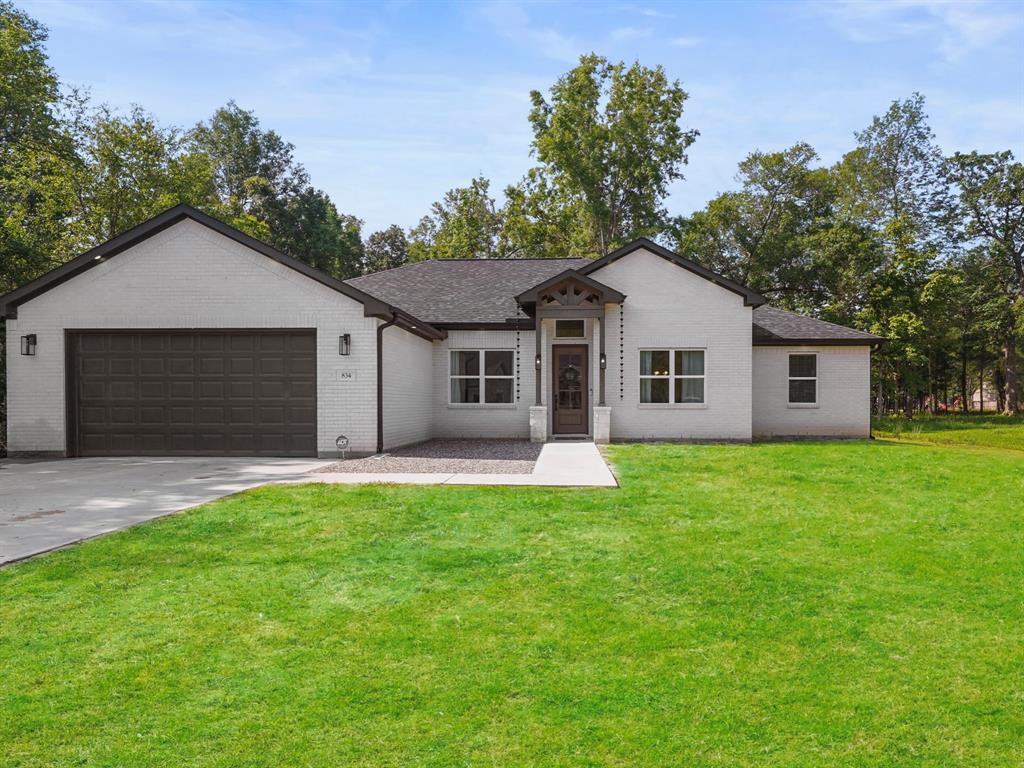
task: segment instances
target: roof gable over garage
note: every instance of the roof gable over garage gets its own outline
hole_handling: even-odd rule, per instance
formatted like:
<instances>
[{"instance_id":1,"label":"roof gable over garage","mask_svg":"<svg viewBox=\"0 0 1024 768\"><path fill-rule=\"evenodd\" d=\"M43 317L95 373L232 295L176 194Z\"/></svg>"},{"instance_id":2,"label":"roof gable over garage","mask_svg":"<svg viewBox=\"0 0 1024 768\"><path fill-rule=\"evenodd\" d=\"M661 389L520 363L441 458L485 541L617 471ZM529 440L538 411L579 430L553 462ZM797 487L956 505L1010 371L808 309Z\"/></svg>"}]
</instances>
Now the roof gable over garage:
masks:
<instances>
[{"instance_id":1,"label":"roof gable over garage","mask_svg":"<svg viewBox=\"0 0 1024 768\"><path fill-rule=\"evenodd\" d=\"M397 325L429 339L443 338L445 334L397 307L390 304L308 265L186 204L180 204L88 251L0 298L0 316L16 319L18 306L37 297L99 265L173 226L187 220L193 221L362 304L365 316L395 321Z\"/></svg>"}]
</instances>

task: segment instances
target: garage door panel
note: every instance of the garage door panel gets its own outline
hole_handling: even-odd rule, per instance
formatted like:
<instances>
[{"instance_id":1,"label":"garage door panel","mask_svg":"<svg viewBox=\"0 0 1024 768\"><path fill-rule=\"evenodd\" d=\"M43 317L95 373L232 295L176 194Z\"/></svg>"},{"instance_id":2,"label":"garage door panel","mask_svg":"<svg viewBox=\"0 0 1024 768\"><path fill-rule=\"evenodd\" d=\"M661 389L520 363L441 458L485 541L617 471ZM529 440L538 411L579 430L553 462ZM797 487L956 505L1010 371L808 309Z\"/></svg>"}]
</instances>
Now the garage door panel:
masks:
<instances>
[{"instance_id":1,"label":"garage door panel","mask_svg":"<svg viewBox=\"0 0 1024 768\"><path fill-rule=\"evenodd\" d=\"M118 331L72 332L70 339L73 402L70 413L75 451L80 455L251 455L309 456L316 454L316 428L315 333L311 331L210 331Z\"/></svg>"}]
</instances>

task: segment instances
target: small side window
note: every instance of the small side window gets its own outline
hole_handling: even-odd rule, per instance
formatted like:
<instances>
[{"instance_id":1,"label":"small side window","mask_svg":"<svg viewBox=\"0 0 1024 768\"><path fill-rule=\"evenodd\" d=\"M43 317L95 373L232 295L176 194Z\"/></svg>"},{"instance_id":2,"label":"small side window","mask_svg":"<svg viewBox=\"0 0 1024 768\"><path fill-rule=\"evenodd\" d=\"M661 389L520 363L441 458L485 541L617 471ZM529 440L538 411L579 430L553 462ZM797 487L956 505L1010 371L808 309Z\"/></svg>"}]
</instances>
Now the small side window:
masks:
<instances>
[{"instance_id":1,"label":"small side window","mask_svg":"<svg viewBox=\"0 0 1024 768\"><path fill-rule=\"evenodd\" d=\"M790 404L799 405L812 405L817 404L817 354L811 353L794 353L789 355L789 375L788 384L789 396L788 400Z\"/></svg>"}]
</instances>

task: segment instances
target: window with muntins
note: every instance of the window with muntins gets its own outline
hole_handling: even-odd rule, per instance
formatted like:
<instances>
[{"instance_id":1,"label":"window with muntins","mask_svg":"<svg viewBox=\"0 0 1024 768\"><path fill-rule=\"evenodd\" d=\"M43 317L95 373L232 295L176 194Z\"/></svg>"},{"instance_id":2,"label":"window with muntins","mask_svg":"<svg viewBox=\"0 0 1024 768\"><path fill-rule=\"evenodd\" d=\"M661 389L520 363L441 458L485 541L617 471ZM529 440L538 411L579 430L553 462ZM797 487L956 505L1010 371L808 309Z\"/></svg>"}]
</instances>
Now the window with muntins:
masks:
<instances>
[{"instance_id":1,"label":"window with muntins","mask_svg":"<svg viewBox=\"0 0 1024 768\"><path fill-rule=\"evenodd\" d=\"M514 404L514 352L510 350L451 350L450 355L450 404Z\"/></svg>"},{"instance_id":2,"label":"window with muntins","mask_svg":"<svg viewBox=\"0 0 1024 768\"><path fill-rule=\"evenodd\" d=\"M790 404L799 405L813 405L817 403L817 354L811 353L791 353L788 359L789 372L788 383L788 400Z\"/></svg>"},{"instance_id":3,"label":"window with muntins","mask_svg":"<svg viewBox=\"0 0 1024 768\"><path fill-rule=\"evenodd\" d=\"M705 350L695 349L640 350L640 403L645 404L685 404L696 405L705 403Z\"/></svg>"}]
</instances>

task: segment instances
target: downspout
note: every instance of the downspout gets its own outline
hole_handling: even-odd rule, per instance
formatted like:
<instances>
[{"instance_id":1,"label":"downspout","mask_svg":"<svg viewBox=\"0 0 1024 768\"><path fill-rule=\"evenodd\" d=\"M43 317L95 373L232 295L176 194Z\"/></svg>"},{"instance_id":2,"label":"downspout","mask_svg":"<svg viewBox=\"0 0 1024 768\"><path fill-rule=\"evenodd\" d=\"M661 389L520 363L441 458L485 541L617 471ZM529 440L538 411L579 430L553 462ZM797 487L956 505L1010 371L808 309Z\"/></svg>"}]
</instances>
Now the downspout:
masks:
<instances>
[{"instance_id":1,"label":"downspout","mask_svg":"<svg viewBox=\"0 0 1024 768\"><path fill-rule=\"evenodd\" d=\"M384 418L383 397L384 393L383 386L383 331L396 323L396 316L393 312L390 320L377 326L376 348L377 402L377 445L376 450L377 454L382 454L384 450Z\"/></svg>"}]
</instances>

